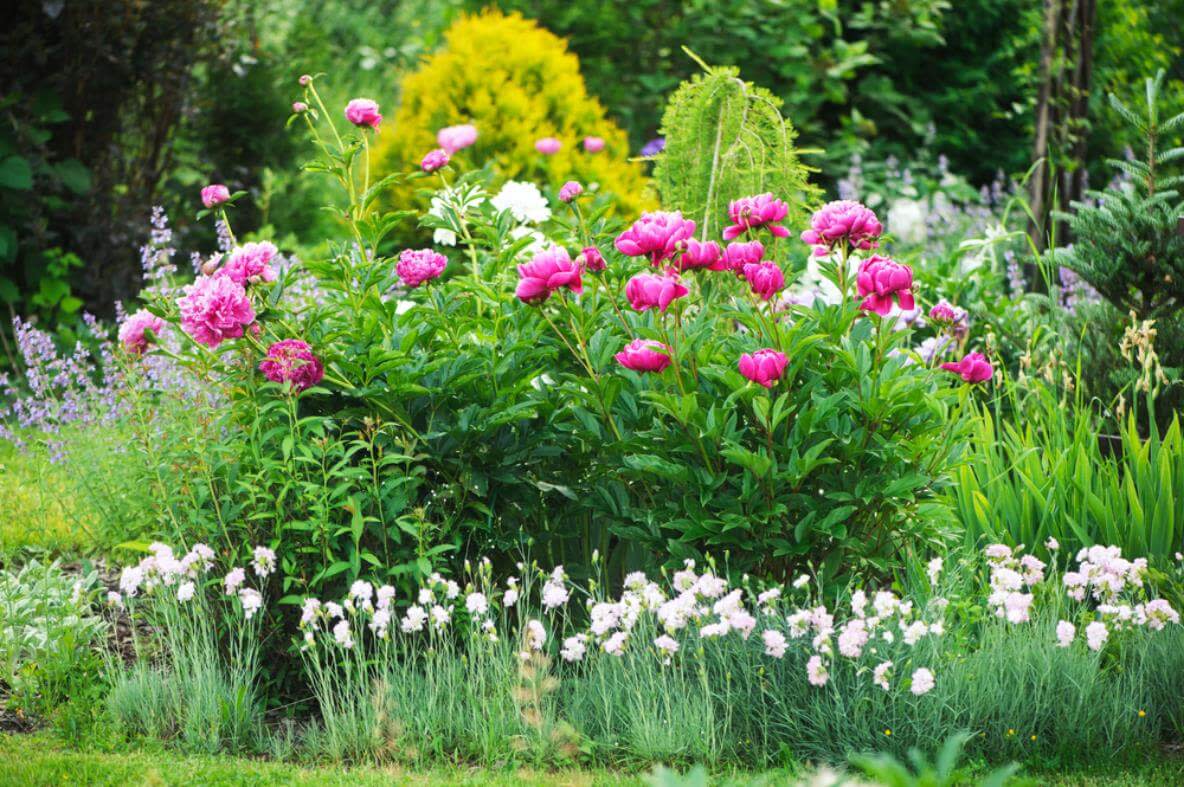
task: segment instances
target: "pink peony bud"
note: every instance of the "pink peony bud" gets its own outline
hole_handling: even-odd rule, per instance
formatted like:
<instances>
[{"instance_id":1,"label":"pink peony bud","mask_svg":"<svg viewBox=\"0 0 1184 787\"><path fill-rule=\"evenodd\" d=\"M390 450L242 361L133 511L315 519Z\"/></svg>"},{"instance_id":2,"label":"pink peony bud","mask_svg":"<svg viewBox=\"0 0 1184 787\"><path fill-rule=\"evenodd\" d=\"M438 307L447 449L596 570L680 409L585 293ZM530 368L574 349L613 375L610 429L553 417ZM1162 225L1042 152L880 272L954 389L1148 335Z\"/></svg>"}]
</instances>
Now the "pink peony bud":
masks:
<instances>
[{"instance_id":1,"label":"pink peony bud","mask_svg":"<svg viewBox=\"0 0 1184 787\"><path fill-rule=\"evenodd\" d=\"M738 276L743 276L743 265L762 262L764 255L764 248L762 243L756 240L748 242L733 242L728 244L721 257L711 269L732 271Z\"/></svg>"},{"instance_id":2,"label":"pink peony bud","mask_svg":"<svg viewBox=\"0 0 1184 787\"><path fill-rule=\"evenodd\" d=\"M313 80L312 76L307 74L302 74L298 79L298 83L302 86L306 87L310 85Z\"/></svg>"},{"instance_id":3,"label":"pink peony bud","mask_svg":"<svg viewBox=\"0 0 1184 787\"><path fill-rule=\"evenodd\" d=\"M556 291L564 287L577 294L582 293L581 269L564 248L553 248L535 255L529 263L518 266L520 281L516 291L516 297L527 303L540 303L546 300Z\"/></svg>"},{"instance_id":4,"label":"pink peony bud","mask_svg":"<svg viewBox=\"0 0 1184 787\"><path fill-rule=\"evenodd\" d=\"M309 107L305 102L297 101L292 104L292 112L295 114L300 114L308 111Z\"/></svg>"},{"instance_id":5,"label":"pink peony bud","mask_svg":"<svg viewBox=\"0 0 1184 787\"><path fill-rule=\"evenodd\" d=\"M784 354L774 349L766 348L751 354L743 354L740 358L738 366L741 374L748 379L770 389L784 372L788 359Z\"/></svg>"},{"instance_id":6,"label":"pink peony bud","mask_svg":"<svg viewBox=\"0 0 1184 787\"><path fill-rule=\"evenodd\" d=\"M948 362L941 364L942 369L959 375L965 382L973 384L988 381L993 375L993 366L982 353L975 352L968 354L962 359L956 363Z\"/></svg>"},{"instance_id":7,"label":"pink peony bud","mask_svg":"<svg viewBox=\"0 0 1184 787\"><path fill-rule=\"evenodd\" d=\"M323 367L306 342L294 339L288 339L273 343L268 349L266 358L259 364L259 369L270 382L289 384L296 391L303 391L317 384L323 379L324 373Z\"/></svg>"},{"instance_id":8,"label":"pink peony bud","mask_svg":"<svg viewBox=\"0 0 1184 787\"><path fill-rule=\"evenodd\" d=\"M589 153L597 153L603 150L606 144L603 138L596 136L588 136L584 138L583 143L584 150Z\"/></svg>"},{"instance_id":9,"label":"pink peony bud","mask_svg":"<svg viewBox=\"0 0 1184 787\"><path fill-rule=\"evenodd\" d=\"M670 273L640 273L631 278L626 284L625 293L633 309L642 312L655 307L664 312L675 299L685 296L689 291L679 280L678 276Z\"/></svg>"},{"instance_id":10,"label":"pink peony bud","mask_svg":"<svg viewBox=\"0 0 1184 787\"><path fill-rule=\"evenodd\" d=\"M813 246L815 256L825 256L836 246L844 242L854 248L866 250L876 247L883 228L873 211L858 202L843 200L828 203L812 215L811 228L800 235L802 241Z\"/></svg>"},{"instance_id":11,"label":"pink peony bud","mask_svg":"<svg viewBox=\"0 0 1184 787\"><path fill-rule=\"evenodd\" d=\"M859 308L884 316L890 313L894 297L902 310L911 310L916 308L911 290L913 275L910 267L878 255L873 255L862 263L856 279L859 295L865 297Z\"/></svg>"},{"instance_id":12,"label":"pink peony bud","mask_svg":"<svg viewBox=\"0 0 1184 787\"><path fill-rule=\"evenodd\" d=\"M658 341L642 339L635 339L626 345L623 350L614 356L616 361L622 366L637 372L662 372L671 362L671 349L666 345Z\"/></svg>"},{"instance_id":13,"label":"pink peony bud","mask_svg":"<svg viewBox=\"0 0 1184 787\"><path fill-rule=\"evenodd\" d=\"M767 228L775 237L789 237L789 230L777 222L784 220L788 214L788 206L785 202L775 198L770 192L733 201L729 204L729 216L734 224L724 229L723 240L731 240L752 229Z\"/></svg>"},{"instance_id":14,"label":"pink peony bud","mask_svg":"<svg viewBox=\"0 0 1184 787\"><path fill-rule=\"evenodd\" d=\"M701 242L694 239L688 239L685 243L685 248L682 254L676 259L676 267L682 271L693 269L710 269L717 265L722 255L719 245L713 241Z\"/></svg>"},{"instance_id":15,"label":"pink peony bud","mask_svg":"<svg viewBox=\"0 0 1184 787\"><path fill-rule=\"evenodd\" d=\"M415 288L428 281L438 278L444 270L447 264L447 258L442 254L430 249L415 250L407 249L401 252L396 268L396 273L405 286Z\"/></svg>"},{"instance_id":16,"label":"pink peony bud","mask_svg":"<svg viewBox=\"0 0 1184 787\"><path fill-rule=\"evenodd\" d=\"M753 292L766 301L771 298L785 286L784 274L775 263L768 261L756 263L748 263L743 266L742 271L744 277L748 282Z\"/></svg>"},{"instance_id":17,"label":"pink peony bud","mask_svg":"<svg viewBox=\"0 0 1184 787\"><path fill-rule=\"evenodd\" d=\"M653 212L645 213L627 230L617 237L615 244L617 249L627 256L649 256L653 265L657 265L673 256L682 246L684 242L694 235L696 225L694 221L683 218L681 212Z\"/></svg>"},{"instance_id":18,"label":"pink peony bud","mask_svg":"<svg viewBox=\"0 0 1184 787\"><path fill-rule=\"evenodd\" d=\"M585 268L589 271L596 272L603 271L606 267L606 263L603 256L598 248L594 246L590 246L583 249L577 260L582 257Z\"/></svg>"},{"instance_id":19,"label":"pink peony bud","mask_svg":"<svg viewBox=\"0 0 1184 787\"><path fill-rule=\"evenodd\" d=\"M561 188L559 194L560 201L567 203L571 202L583 193L583 187L578 181L567 181Z\"/></svg>"},{"instance_id":20,"label":"pink peony bud","mask_svg":"<svg viewBox=\"0 0 1184 787\"><path fill-rule=\"evenodd\" d=\"M276 280L276 273L269 263L278 255L276 245L266 242L248 243L232 251L221 268L216 271L214 275L227 277L244 287L250 284L262 282L272 282Z\"/></svg>"},{"instance_id":21,"label":"pink peony bud","mask_svg":"<svg viewBox=\"0 0 1184 787\"><path fill-rule=\"evenodd\" d=\"M427 153L423 158L421 162L421 167L424 172L431 173L443 168L448 165L450 161L450 157L447 151L441 148L437 148Z\"/></svg>"},{"instance_id":22,"label":"pink peony bud","mask_svg":"<svg viewBox=\"0 0 1184 787\"><path fill-rule=\"evenodd\" d=\"M348 121L354 125L360 127L367 126L377 131L383 118L379 111L379 105L371 99L357 98L348 102L345 111L345 115Z\"/></svg>"},{"instance_id":23,"label":"pink peony bud","mask_svg":"<svg viewBox=\"0 0 1184 787\"><path fill-rule=\"evenodd\" d=\"M478 137L478 132L475 126L469 124L444 127L437 132L437 144L451 155L474 144Z\"/></svg>"},{"instance_id":24,"label":"pink peony bud","mask_svg":"<svg viewBox=\"0 0 1184 787\"><path fill-rule=\"evenodd\" d=\"M545 137L535 141L535 147L538 152L544 155L553 155L559 152L562 146L561 141L553 137Z\"/></svg>"},{"instance_id":25,"label":"pink peony bud","mask_svg":"<svg viewBox=\"0 0 1184 787\"><path fill-rule=\"evenodd\" d=\"M152 337L160 337L167 324L160 318L145 309L141 309L125 319L118 332L118 339L129 353L137 355L142 354L152 342Z\"/></svg>"},{"instance_id":26,"label":"pink peony bud","mask_svg":"<svg viewBox=\"0 0 1184 787\"><path fill-rule=\"evenodd\" d=\"M230 197L230 193L227 186L220 184L211 184L201 189L201 197L203 205L207 208L212 208L228 201Z\"/></svg>"}]
</instances>

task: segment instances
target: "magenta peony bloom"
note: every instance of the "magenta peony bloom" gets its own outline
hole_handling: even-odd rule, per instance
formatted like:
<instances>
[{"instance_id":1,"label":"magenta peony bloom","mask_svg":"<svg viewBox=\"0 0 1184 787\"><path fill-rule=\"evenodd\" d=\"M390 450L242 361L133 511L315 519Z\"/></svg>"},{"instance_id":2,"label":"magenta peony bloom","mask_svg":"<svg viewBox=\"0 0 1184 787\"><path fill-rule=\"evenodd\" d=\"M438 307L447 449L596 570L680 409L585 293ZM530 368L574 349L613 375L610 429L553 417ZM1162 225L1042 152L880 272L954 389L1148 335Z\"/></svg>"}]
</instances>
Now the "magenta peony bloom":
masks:
<instances>
[{"instance_id":1,"label":"magenta peony bloom","mask_svg":"<svg viewBox=\"0 0 1184 787\"><path fill-rule=\"evenodd\" d=\"M516 291L516 297L527 303L540 303L548 299L555 291L564 287L577 294L582 293L581 267L572 259L564 248L553 248L535 255L529 263L518 266L520 281Z\"/></svg>"},{"instance_id":2,"label":"magenta peony bloom","mask_svg":"<svg viewBox=\"0 0 1184 787\"><path fill-rule=\"evenodd\" d=\"M701 242L692 238L685 241L685 248L683 252L676 260L676 267L682 271L693 269L710 269L717 265L722 255L719 245L715 241Z\"/></svg>"},{"instance_id":3,"label":"magenta peony bloom","mask_svg":"<svg viewBox=\"0 0 1184 787\"><path fill-rule=\"evenodd\" d=\"M812 215L811 229L801 233L801 240L813 246L815 256L825 256L837 245L844 241L854 248L866 250L876 247L883 228L873 211L858 202L843 200L828 203Z\"/></svg>"},{"instance_id":4,"label":"magenta peony bloom","mask_svg":"<svg viewBox=\"0 0 1184 787\"><path fill-rule=\"evenodd\" d=\"M372 99L356 98L348 102L345 111L345 115L348 121L358 127L367 126L377 131L383 118L379 111L379 105Z\"/></svg>"},{"instance_id":5,"label":"magenta peony bloom","mask_svg":"<svg viewBox=\"0 0 1184 787\"><path fill-rule=\"evenodd\" d=\"M751 354L743 354L740 358L738 366L741 374L748 379L770 389L781 377L788 362L786 355L774 349L766 348Z\"/></svg>"},{"instance_id":6,"label":"magenta peony bloom","mask_svg":"<svg viewBox=\"0 0 1184 787\"><path fill-rule=\"evenodd\" d=\"M988 381L993 375L993 367L986 357L981 353L976 352L968 354L962 359L956 363L948 362L941 364L942 369L960 375L965 382L973 384Z\"/></svg>"},{"instance_id":7,"label":"magenta peony bloom","mask_svg":"<svg viewBox=\"0 0 1184 787\"><path fill-rule=\"evenodd\" d=\"M630 228L617 237L615 244L617 249L627 256L649 256L655 267L662 261L671 257L694 235L696 225L694 221L683 218L681 212L647 212L634 222Z\"/></svg>"},{"instance_id":8,"label":"magenta peony bloom","mask_svg":"<svg viewBox=\"0 0 1184 787\"><path fill-rule=\"evenodd\" d=\"M748 242L733 242L728 244L721 257L711 269L732 271L738 276L743 276L743 268L745 264L762 262L764 254L764 248L762 243L756 240Z\"/></svg>"},{"instance_id":9,"label":"magenta peony bloom","mask_svg":"<svg viewBox=\"0 0 1184 787\"><path fill-rule=\"evenodd\" d=\"M299 114L309 111L309 106L305 102L297 101L292 103L292 112L295 114Z\"/></svg>"},{"instance_id":10,"label":"magenta peony bloom","mask_svg":"<svg viewBox=\"0 0 1184 787\"><path fill-rule=\"evenodd\" d=\"M948 324L956 321L957 317L954 307L943 299L933 306L929 312L929 318L935 322Z\"/></svg>"},{"instance_id":11,"label":"magenta peony bloom","mask_svg":"<svg viewBox=\"0 0 1184 787\"><path fill-rule=\"evenodd\" d=\"M626 345L621 352L615 354L615 360L622 366L637 372L662 372L671 362L671 349L666 345L658 341L642 339L635 339Z\"/></svg>"},{"instance_id":12,"label":"magenta peony bloom","mask_svg":"<svg viewBox=\"0 0 1184 787\"><path fill-rule=\"evenodd\" d=\"M444 270L447 264L447 258L442 254L430 249L415 250L407 249L401 252L396 268L396 273L403 283L410 288L415 288L428 281L438 278Z\"/></svg>"},{"instance_id":13,"label":"magenta peony bloom","mask_svg":"<svg viewBox=\"0 0 1184 787\"><path fill-rule=\"evenodd\" d=\"M450 160L450 156L446 150L439 148L428 152L423 158L421 162L421 167L424 172L431 173L443 168L449 164Z\"/></svg>"},{"instance_id":14,"label":"magenta peony bloom","mask_svg":"<svg viewBox=\"0 0 1184 787\"><path fill-rule=\"evenodd\" d=\"M857 284L859 295L865 298L859 307L884 316L890 313L894 296L902 310L912 310L915 306L912 291L913 275L910 267L878 255L873 255L862 263L857 276Z\"/></svg>"},{"instance_id":15,"label":"magenta peony bloom","mask_svg":"<svg viewBox=\"0 0 1184 787\"><path fill-rule=\"evenodd\" d=\"M295 391L303 391L317 384L323 379L324 373L323 366L313 353L309 345L302 340L288 339L273 343L268 349L267 356L259 365L259 369L269 381L277 383L288 383Z\"/></svg>"},{"instance_id":16,"label":"magenta peony bloom","mask_svg":"<svg viewBox=\"0 0 1184 787\"><path fill-rule=\"evenodd\" d=\"M276 280L276 273L270 265L271 260L279 253L274 243L266 242L248 243L232 251L224 264L213 275L227 277L246 288L247 284L262 282L272 282Z\"/></svg>"},{"instance_id":17,"label":"magenta peony bloom","mask_svg":"<svg viewBox=\"0 0 1184 787\"><path fill-rule=\"evenodd\" d=\"M535 147L538 152L544 155L553 155L559 152L562 146L561 141L553 137L545 137L535 141Z\"/></svg>"},{"instance_id":18,"label":"magenta peony bloom","mask_svg":"<svg viewBox=\"0 0 1184 787\"><path fill-rule=\"evenodd\" d=\"M603 138L596 136L588 136L584 138L583 143L584 150L589 153L597 153L603 150L606 144Z\"/></svg>"},{"instance_id":19,"label":"magenta peony bloom","mask_svg":"<svg viewBox=\"0 0 1184 787\"><path fill-rule=\"evenodd\" d=\"M200 276L183 290L184 295L178 299L182 327L194 340L214 349L225 340L242 337L246 326L250 325L255 319L255 313L243 287L228 276Z\"/></svg>"},{"instance_id":20,"label":"magenta peony bloom","mask_svg":"<svg viewBox=\"0 0 1184 787\"><path fill-rule=\"evenodd\" d=\"M583 258L583 264L588 271L595 272L603 271L606 267L606 263L602 254L598 248L594 246L584 247L579 256ZM580 261L578 256L577 261Z\"/></svg>"},{"instance_id":21,"label":"magenta peony bloom","mask_svg":"<svg viewBox=\"0 0 1184 787\"><path fill-rule=\"evenodd\" d=\"M578 181L567 181L561 188L559 194L559 199L566 204L571 202L583 193L583 187Z\"/></svg>"},{"instance_id":22,"label":"magenta peony bloom","mask_svg":"<svg viewBox=\"0 0 1184 787\"><path fill-rule=\"evenodd\" d=\"M469 124L444 127L437 132L437 142L439 146L451 155L474 144L478 137L478 132L475 126Z\"/></svg>"},{"instance_id":23,"label":"magenta peony bloom","mask_svg":"<svg viewBox=\"0 0 1184 787\"><path fill-rule=\"evenodd\" d=\"M677 275L669 273L640 273L631 278L626 284L625 293L633 309L642 312L655 307L664 312L675 299L685 296L689 291L679 280Z\"/></svg>"},{"instance_id":24,"label":"magenta peony bloom","mask_svg":"<svg viewBox=\"0 0 1184 787\"><path fill-rule=\"evenodd\" d=\"M766 301L771 298L785 286L784 274L775 262L767 261L756 263L748 263L743 266L742 271L744 277L751 287L753 292Z\"/></svg>"},{"instance_id":25,"label":"magenta peony bloom","mask_svg":"<svg viewBox=\"0 0 1184 787\"><path fill-rule=\"evenodd\" d=\"M211 184L201 189L201 197L203 205L208 209L224 203L228 201L230 197L230 193L227 186L220 184Z\"/></svg>"},{"instance_id":26,"label":"magenta peony bloom","mask_svg":"<svg viewBox=\"0 0 1184 787\"><path fill-rule=\"evenodd\" d=\"M118 337L124 348L130 353L138 355L143 353L152 341L146 332L150 332L153 337L160 337L167 324L160 318L145 309L141 309L127 317L119 328Z\"/></svg>"},{"instance_id":27,"label":"magenta peony bloom","mask_svg":"<svg viewBox=\"0 0 1184 787\"><path fill-rule=\"evenodd\" d=\"M731 240L751 229L766 227L775 237L789 237L789 230L777 222L784 220L788 213L788 206L784 201L777 199L770 192L732 201L729 205L729 216L734 224L724 229L723 240Z\"/></svg>"}]
</instances>

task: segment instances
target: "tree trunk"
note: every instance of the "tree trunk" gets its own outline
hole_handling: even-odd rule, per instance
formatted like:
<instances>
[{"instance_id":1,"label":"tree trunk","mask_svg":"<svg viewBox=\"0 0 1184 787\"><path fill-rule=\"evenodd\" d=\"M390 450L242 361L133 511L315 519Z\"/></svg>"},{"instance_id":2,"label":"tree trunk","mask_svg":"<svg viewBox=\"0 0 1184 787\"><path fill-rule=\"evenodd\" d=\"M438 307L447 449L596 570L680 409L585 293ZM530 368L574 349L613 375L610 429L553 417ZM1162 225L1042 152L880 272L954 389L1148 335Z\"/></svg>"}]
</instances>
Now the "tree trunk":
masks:
<instances>
[{"instance_id":1,"label":"tree trunk","mask_svg":"<svg viewBox=\"0 0 1184 787\"><path fill-rule=\"evenodd\" d=\"M1052 69L1054 53L1056 49L1062 4L1062 0L1044 0L1044 36L1041 47L1038 92L1035 121L1035 129L1032 159L1034 166L1030 182L1030 202L1031 218L1029 226L1029 236L1037 250L1045 249L1045 214L1047 210L1046 194L1049 178L1049 135L1052 111L1053 77Z\"/></svg>"}]
</instances>

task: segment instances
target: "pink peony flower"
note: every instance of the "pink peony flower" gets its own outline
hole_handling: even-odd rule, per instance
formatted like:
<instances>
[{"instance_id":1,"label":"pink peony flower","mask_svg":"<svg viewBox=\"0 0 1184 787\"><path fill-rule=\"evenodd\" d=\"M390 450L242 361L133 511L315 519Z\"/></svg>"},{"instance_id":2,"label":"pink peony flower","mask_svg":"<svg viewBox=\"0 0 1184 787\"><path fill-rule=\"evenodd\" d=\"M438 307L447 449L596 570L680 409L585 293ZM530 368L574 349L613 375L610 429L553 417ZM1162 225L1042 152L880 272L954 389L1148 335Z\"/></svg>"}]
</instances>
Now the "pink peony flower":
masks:
<instances>
[{"instance_id":1,"label":"pink peony flower","mask_svg":"<svg viewBox=\"0 0 1184 787\"><path fill-rule=\"evenodd\" d=\"M671 362L671 349L666 345L653 340L635 339L626 345L623 350L614 356L617 362L623 367L639 372L662 372Z\"/></svg>"},{"instance_id":2,"label":"pink peony flower","mask_svg":"<svg viewBox=\"0 0 1184 787\"><path fill-rule=\"evenodd\" d=\"M345 115L348 121L358 127L366 126L375 130L379 128L382 119L377 102L370 99L356 98L348 102L345 111Z\"/></svg>"},{"instance_id":3,"label":"pink peony flower","mask_svg":"<svg viewBox=\"0 0 1184 787\"><path fill-rule=\"evenodd\" d=\"M450 161L450 157L447 151L441 148L437 148L427 153L423 158L421 162L421 167L424 172L431 173L443 168L448 165Z\"/></svg>"},{"instance_id":4,"label":"pink peony flower","mask_svg":"<svg viewBox=\"0 0 1184 787\"><path fill-rule=\"evenodd\" d=\"M878 255L873 255L862 263L857 276L857 287L860 296L865 297L859 308L875 312L883 317L891 312L894 297L902 310L911 310L916 306L911 290L913 275L910 267Z\"/></svg>"},{"instance_id":5,"label":"pink peony flower","mask_svg":"<svg viewBox=\"0 0 1184 787\"><path fill-rule=\"evenodd\" d=\"M941 364L942 369L959 375L965 382L973 384L988 381L993 375L993 367L986 357L981 353L976 352L968 354L962 359L956 363L948 362Z\"/></svg>"},{"instance_id":6,"label":"pink peony flower","mask_svg":"<svg viewBox=\"0 0 1184 787\"><path fill-rule=\"evenodd\" d=\"M242 285L227 276L201 276L183 290L183 296L178 299L182 327L194 340L214 349L225 340L242 337L246 326L250 325L255 319L255 313Z\"/></svg>"},{"instance_id":7,"label":"pink peony flower","mask_svg":"<svg viewBox=\"0 0 1184 787\"><path fill-rule=\"evenodd\" d=\"M690 269L712 269L721 259L722 253L718 244L713 241L701 242L692 238L685 241L685 249L676 261L676 267L683 272Z\"/></svg>"},{"instance_id":8,"label":"pink peony flower","mask_svg":"<svg viewBox=\"0 0 1184 787\"><path fill-rule=\"evenodd\" d=\"M438 278L444 270L447 264L447 258L442 254L430 249L413 250L407 249L401 252L396 268L396 273L406 287L415 288L428 281Z\"/></svg>"},{"instance_id":9,"label":"pink peony flower","mask_svg":"<svg viewBox=\"0 0 1184 787\"><path fill-rule=\"evenodd\" d=\"M274 244L265 241L248 243L233 250L223 265L213 275L227 277L244 287L251 283L264 282L272 282L276 280L276 273L270 265L271 260L279 253Z\"/></svg>"},{"instance_id":10,"label":"pink peony flower","mask_svg":"<svg viewBox=\"0 0 1184 787\"><path fill-rule=\"evenodd\" d=\"M201 189L201 197L203 205L208 209L224 203L228 201L230 197L230 193L227 186L220 184L211 184Z\"/></svg>"},{"instance_id":11,"label":"pink peony flower","mask_svg":"<svg viewBox=\"0 0 1184 787\"><path fill-rule=\"evenodd\" d=\"M627 230L617 237L615 244L617 249L626 256L649 256L655 266L674 255L694 234L696 226L694 221L683 218L681 212L646 212Z\"/></svg>"},{"instance_id":12,"label":"pink peony flower","mask_svg":"<svg viewBox=\"0 0 1184 787\"><path fill-rule=\"evenodd\" d=\"M766 348L757 351L751 354L743 354L739 361L739 372L751 381L770 389L783 374L788 360L786 355L774 349Z\"/></svg>"},{"instance_id":13,"label":"pink peony flower","mask_svg":"<svg viewBox=\"0 0 1184 787\"><path fill-rule=\"evenodd\" d=\"M323 367L306 342L295 338L274 342L267 351L267 357L259 364L259 369L269 381L277 383L288 383L295 391L303 391L317 384L323 379L324 373Z\"/></svg>"},{"instance_id":14,"label":"pink peony flower","mask_svg":"<svg viewBox=\"0 0 1184 787\"><path fill-rule=\"evenodd\" d=\"M733 242L728 244L719 260L712 266L712 270L725 270L734 272L738 276L743 276L743 266L750 263L754 264L762 262L764 254L764 245L759 241L754 240L747 242Z\"/></svg>"},{"instance_id":15,"label":"pink peony flower","mask_svg":"<svg viewBox=\"0 0 1184 787\"><path fill-rule=\"evenodd\" d=\"M606 263L602 254L598 248L594 246L584 247L579 256L582 257L584 266L588 271L595 272L603 271L606 267ZM580 257L577 257L578 262Z\"/></svg>"},{"instance_id":16,"label":"pink peony flower","mask_svg":"<svg viewBox=\"0 0 1184 787\"><path fill-rule=\"evenodd\" d=\"M748 282L754 293L767 301L783 288L785 284L784 276L780 268L773 262L767 261L763 262L745 264L742 269L743 275Z\"/></svg>"},{"instance_id":17,"label":"pink peony flower","mask_svg":"<svg viewBox=\"0 0 1184 787\"><path fill-rule=\"evenodd\" d=\"M811 228L800 235L802 241L813 246L815 256L824 256L843 241L855 248L866 250L877 247L877 240L884 229L872 210L859 203L847 200L829 202L812 215Z\"/></svg>"},{"instance_id":18,"label":"pink peony flower","mask_svg":"<svg viewBox=\"0 0 1184 787\"><path fill-rule=\"evenodd\" d=\"M567 251L562 248L553 248L535 255L529 263L518 266L520 281L516 291L517 297L527 303L540 303L546 300L557 290L565 287L576 294L582 293L581 267L571 259Z\"/></svg>"},{"instance_id":19,"label":"pink peony flower","mask_svg":"<svg viewBox=\"0 0 1184 787\"><path fill-rule=\"evenodd\" d=\"M583 143L584 150L589 153L597 153L603 150L606 144L603 138L596 136L588 136L584 138Z\"/></svg>"},{"instance_id":20,"label":"pink peony flower","mask_svg":"<svg viewBox=\"0 0 1184 787\"><path fill-rule=\"evenodd\" d=\"M453 154L474 144L478 137L478 132L475 126L468 124L444 127L437 132L437 144L448 153Z\"/></svg>"},{"instance_id":21,"label":"pink peony flower","mask_svg":"<svg viewBox=\"0 0 1184 787\"><path fill-rule=\"evenodd\" d=\"M583 187L578 181L567 181L561 188L559 194L559 200L565 203L569 203L583 193Z\"/></svg>"},{"instance_id":22,"label":"pink peony flower","mask_svg":"<svg viewBox=\"0 0 1184 787\"><path fill-rule=\"evenodd\" d=\"M957 319L957 315L953 306L943 299L933 306L930 310L928 315L931 320L938 323L952 323Z\"/></svg>"},{"instance_id":23,"label":"pink peony flower","mask_svg":"<svg viewBox=\"0 0 1184 787\"><path fill-rule=\"evenodd\" d=\"M118 331L118 339L129 353L142 354L152 342L146 332L150 331L154 337L159 337L165 328L166 324L163 320L145 309L141 309L125 319Z\"/></svg>"},{"instance_id":24,"label":"pink peony flower","mask_svg":"<svg viewBox=\"0 0 1184 787\"><path fill-rule=\"evenodd\" d=\"M631 278L626 284L625 294L633 308L638 311L643 312L651 308L657 308L663 313L675 299L685 296L689 291L679 280L678 275L667 273L640 273Z\"/></svg>"},{"instance_id":25,"label":"pink peony flower","mask_svg":"<svg viewBox=\"0 0 1184 787\"><path fill-rule=\"evenodd\" d=\"M545 137L535 141L535 147L538 152L544 155L553 155L559 152L562 146L561 141L553 137Z\"/></svg>"},{"instance_id":26,"label":"pink peony flower","mask_svg":"<svg viewBox=\"0 0 1184 787\"><path fill-rule=\"evenodd\" d=\"M723 240L731 240L751 229L765 227L776 237L789 237L789 230L778 223L788 215L788 206L785 202L775 198L770 192L732 201L729 206L729 217L734 223L723 231Z\"/></svg>"}]
</instances>

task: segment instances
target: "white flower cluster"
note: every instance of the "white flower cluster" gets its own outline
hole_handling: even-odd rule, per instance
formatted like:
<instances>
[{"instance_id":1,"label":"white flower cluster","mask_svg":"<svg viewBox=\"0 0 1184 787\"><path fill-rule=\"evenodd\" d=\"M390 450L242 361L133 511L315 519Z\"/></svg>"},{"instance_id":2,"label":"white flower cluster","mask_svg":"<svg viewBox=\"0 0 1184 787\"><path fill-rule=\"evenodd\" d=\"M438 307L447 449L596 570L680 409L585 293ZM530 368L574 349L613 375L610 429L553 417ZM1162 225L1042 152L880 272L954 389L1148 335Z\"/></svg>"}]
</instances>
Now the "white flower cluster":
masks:
<instances>
[{"instance_id":1,"label":"white flower cluster","mask_svg":"<svg viewBox=\"0 0 1184 787\"><path fill-rule=\"evenodd\" d=\"M143 594L151 597L160 588L176 588L175 600L183 605L194 600L203 577L213 569L215 554L208 545L197 543L179 560L170 546L157 542L149 546L150 554L134 566L125 567L120 574L119 591L108 592L107 601L110 606L123 608L126 602ZM263 594L258 590L244 586L247 578L246 569L236 566L222 580L226 595L237 597L245 620L250 620L263 608ZM276 554L268 547L256 546L253 552L252 568L259 579L266 579L276 569Z\"/></svg>"}]
</instances>

